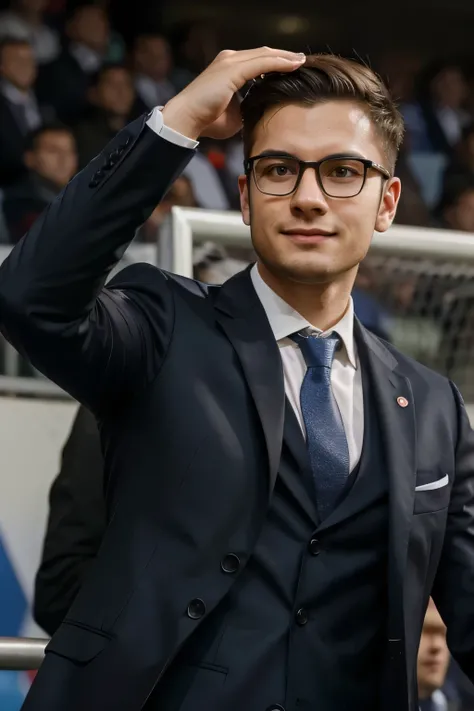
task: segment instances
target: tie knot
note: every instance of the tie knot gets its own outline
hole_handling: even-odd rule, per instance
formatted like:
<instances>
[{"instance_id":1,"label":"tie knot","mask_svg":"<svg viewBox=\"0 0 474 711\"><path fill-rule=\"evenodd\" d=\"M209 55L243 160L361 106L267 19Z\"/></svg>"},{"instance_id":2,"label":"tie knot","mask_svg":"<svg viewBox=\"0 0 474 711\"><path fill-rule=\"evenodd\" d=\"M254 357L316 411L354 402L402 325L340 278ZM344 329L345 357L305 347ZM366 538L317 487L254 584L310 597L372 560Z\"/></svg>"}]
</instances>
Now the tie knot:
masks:
<instances>
[{"instance_id":1,"label":"tie knot","mask_svg":"<svg viewBox=\"0 0 474 711\"><path fill-rule=\"evenodd\" d=\"M310 336L306 337L298 333L291 336L292 340L298 344L305 360L307 367L322 367L331 368L336 349L339 347L341 340L337 333L334 332L327 337Z\"/></svg>"}]
</instances>

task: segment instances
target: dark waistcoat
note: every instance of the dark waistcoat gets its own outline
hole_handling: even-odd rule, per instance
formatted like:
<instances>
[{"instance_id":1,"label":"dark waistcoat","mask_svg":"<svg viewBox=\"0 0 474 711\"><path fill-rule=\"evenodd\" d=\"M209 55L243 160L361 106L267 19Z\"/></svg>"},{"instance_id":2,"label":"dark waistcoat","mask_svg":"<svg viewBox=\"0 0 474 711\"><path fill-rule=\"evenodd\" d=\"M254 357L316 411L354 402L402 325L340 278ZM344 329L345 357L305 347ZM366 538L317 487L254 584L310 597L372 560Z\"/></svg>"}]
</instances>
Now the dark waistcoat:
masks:
<instances>
[{"instance_id":1,"label":"dark waistcoat","mask_svg":"<svg viewBox=\"0 0 474 711\"><path fill-rule=\"evenodd\" d=\"M278 477L266 520L252 558L226 597L188 641L157 686L146 707L147 711L337 711L374 711L378 709L379 679L385 652L387 599L388 484L375 404L371 395L370 379L367 374L364 378L364 446L359 464L351 474L334 510L323 522L319 522L305 442L291 405L287 402L281 463Z\"/></svg>"}]
</instances>

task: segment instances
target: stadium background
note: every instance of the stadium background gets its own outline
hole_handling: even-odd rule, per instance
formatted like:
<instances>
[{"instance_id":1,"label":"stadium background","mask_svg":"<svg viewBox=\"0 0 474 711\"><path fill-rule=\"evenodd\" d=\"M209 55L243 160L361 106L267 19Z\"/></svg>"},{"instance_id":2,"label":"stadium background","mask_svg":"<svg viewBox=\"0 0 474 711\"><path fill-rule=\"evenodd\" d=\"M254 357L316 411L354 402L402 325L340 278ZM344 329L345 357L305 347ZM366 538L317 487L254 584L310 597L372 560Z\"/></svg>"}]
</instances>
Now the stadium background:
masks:
<instances>
[{"instance_id":1,"label":"stadium background","mask_svg":"<svg viewBox=\"0 0 474 711\"><path fill-rule=\"evenodd\" d=\"M473 43L474 7L469 0L402 0L389 6L373 0L319 4L305 0L291 6L281 0L270 3L174 0L170 2L135 0L134 4L103 0L88 8L61 0L16 0L11 5L0 3L0 142L0 243L3 256L58 189L69 173L86 163L92 148L117 125L183 87L223 47L238 49L266 44L301 51L333 51L365 60L387 79L407 120L407 138L398 169L406 189L397 221L412 228L414 235L444 235L443 256L434 256L427 245L422 254L372 254L362 269L357 288L368 297L395 344L455 379L468 403L474 402L472 368L474 349L474 56ZM2 343L0 405L0 636L45 636L33 622L30 609L34 576L41 550L49 486L58 469L59 455L75 412L75 404L48 391L42 378ZM224 145L203 142L199 159L164 205L138 233L129 258L156 260L158 243L163 254L169 227L169 211L172 205L229 211L237 208L236 177L241 165L241 145L236 139ZM245 248L227 248L202 238L194 253L195 267L223 278L252 256ZM27 673L0 672L0 711L18 711L31 678ZM23 93L24 103L4 87L16 82L16 68L26 59L12 39L28 40L35 67L35 76ZM70 147L53 146L57 159L46 175L41 160L41 136L31 143L31 132L40 130L48 126L53 140L69 135ZM82 66L83 95L70 97L70 56ZM16 136L16 154L12 156L12 134L18 127L7 123L9 104L16 123L21 124L16 108L21 105L27 119ZM116 102L118 115L112 122L109 101ZM461 238L465 243L450 253L450 242ZM31 159L25 168L26 152Z\"/></svg>"}]
</instances>

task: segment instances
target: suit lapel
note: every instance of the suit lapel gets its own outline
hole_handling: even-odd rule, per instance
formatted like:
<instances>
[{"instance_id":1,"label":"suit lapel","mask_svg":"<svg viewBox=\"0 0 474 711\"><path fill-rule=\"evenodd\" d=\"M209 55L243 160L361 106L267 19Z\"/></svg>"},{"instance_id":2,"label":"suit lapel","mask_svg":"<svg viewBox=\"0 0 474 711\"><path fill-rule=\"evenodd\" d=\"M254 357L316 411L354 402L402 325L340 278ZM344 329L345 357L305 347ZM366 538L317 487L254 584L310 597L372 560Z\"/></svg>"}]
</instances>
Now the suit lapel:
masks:
<instances>
[{"instance_id":1,"label":"suit lapel","mask_svg":"<svg viewBox=\"0 0 474 711\"><path fill-rule=\"evenodd\" d=\"M388 631L389 639L393 641L402 642L404 634L404 626L403 583L407 560L409 535L414 506L416 466L416 449L415 406L410 381L397 371L398 362L387 348L375 337L363 328L357 320L356 325L356 336L361 346L365 348L380 422L389 480L389 627Z\"/></svg>"},{"instance_id":2,"label":"suit lapel","mask_svg":"<svg viewBox=\"0 0 474 711\"><path fill-rule=\"evenodd\" d=\"M228 280L218 291L215 303L217 320L238 355L247 382L260 418L268 453L270 478L269 487L270 495L273 490L280 462L283 432L285 397L283 372L280 352L264 310L256 294L250 279L250 268Z\"/></svg>"}]
</instances>

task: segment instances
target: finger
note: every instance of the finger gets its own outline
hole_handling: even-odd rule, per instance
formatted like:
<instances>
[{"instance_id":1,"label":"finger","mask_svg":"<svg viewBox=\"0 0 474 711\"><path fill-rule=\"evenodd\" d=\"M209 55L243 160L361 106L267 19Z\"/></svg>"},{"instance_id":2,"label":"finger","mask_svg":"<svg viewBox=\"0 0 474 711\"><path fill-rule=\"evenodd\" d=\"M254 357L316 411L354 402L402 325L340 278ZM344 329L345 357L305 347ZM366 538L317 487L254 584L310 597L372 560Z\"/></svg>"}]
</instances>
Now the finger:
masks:
<instances>
[{"instance_id":1,"label":"finger","mask_svg":"<svg viewBox=\"0 0 474 711\"><path fill-rule=\"evenodd\" d=\"M242 87L246 82L251 80L262 74L273 72L290 72L302 66L306 60L305 55L293 55L292 59L277 55L261 55L247 60L236 67L236 75L234 81L236 81L236 91Z\"/></svg>"},{"instance_id":2,"label":"finger","mask_svg":"<svg viewBox=\"0 0 474 711\"><path fill-rule=\"evenodd\" d=\"M232 58L232 61L238 62L260 57L263 56L280 56L292 60L298 58L303 55L300 53L296 53L291 51L265 46L248 50L242 50L235 52L231 51L227 56Z\"/></svg>"}]
</instances>

